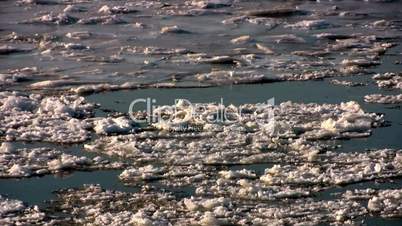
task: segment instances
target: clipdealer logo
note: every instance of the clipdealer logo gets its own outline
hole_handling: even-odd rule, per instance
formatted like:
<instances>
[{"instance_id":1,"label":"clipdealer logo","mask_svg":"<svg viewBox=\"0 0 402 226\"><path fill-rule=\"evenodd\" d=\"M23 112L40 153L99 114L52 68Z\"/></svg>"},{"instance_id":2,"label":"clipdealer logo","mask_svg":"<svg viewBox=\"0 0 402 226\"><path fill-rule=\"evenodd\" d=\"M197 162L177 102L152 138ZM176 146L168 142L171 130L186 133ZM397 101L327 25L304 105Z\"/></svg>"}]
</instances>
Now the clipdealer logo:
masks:
<instances>
[{"instance_id":1,"label":"clipdealer logo","mask_svg":"<svg viewBox=\"0 0 402 226\"><path fill-rule=\"evenodd\" d=\"M193 122L201 121L214 124L217 123L222 123L229 124L243 121L246 119L250 122L269 124L273 125L275 121L274 112L275 98L269 98L266 102L254 105L253 112L250 112L246 105L237 107L230 105L226 106L222 97L218 103L193 103L187 99L176 99L173 101L173 105L158 105L156 99L148 97L146 98L139 98L132 101L129 106L128 113L132 120L137 123L150 125L156 123L163 123L178 124L192 121Z\"/></svg>"}]
</instances>

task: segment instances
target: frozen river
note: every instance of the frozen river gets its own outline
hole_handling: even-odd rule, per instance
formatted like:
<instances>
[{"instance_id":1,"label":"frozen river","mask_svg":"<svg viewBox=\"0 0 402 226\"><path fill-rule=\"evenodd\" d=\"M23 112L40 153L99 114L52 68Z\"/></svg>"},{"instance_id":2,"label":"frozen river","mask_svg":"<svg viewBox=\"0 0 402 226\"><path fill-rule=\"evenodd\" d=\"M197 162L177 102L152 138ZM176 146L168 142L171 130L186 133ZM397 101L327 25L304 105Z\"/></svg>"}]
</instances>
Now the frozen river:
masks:
<instances>
[{"instance_id":1,"label":"frozen river","mask_svg":"<svg viewBox=\"0 0 402 226\"><path fill-rule=\"evenodd\" d=\"M173 1L2 0L0 7L0 224L99 225L352 225L400 225L402 221L402 66L402 3L398 1L251 1L236 0ZM152 113L141 104L129 113L130 102L143 98L154 99ZM138 123L134 120L146 118L155 112L161 116L157 121ZM228 118L219 120L222 99ZM175 99L184 99L201 105L195 107ZM170 117L171 121L163 121L161 117Z\"/></svg>"}]
</instances>

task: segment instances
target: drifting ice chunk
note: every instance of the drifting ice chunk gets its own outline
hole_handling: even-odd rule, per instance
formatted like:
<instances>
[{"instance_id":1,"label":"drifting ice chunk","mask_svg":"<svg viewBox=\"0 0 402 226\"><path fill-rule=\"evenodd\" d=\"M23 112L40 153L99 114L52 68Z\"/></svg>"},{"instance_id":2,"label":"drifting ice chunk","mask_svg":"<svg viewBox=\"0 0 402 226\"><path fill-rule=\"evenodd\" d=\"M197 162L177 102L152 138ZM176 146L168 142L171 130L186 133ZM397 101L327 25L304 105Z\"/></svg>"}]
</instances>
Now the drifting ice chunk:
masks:
<instances>
[{"instance_id":1,"label":"drifting ice chunk","mask_svg":"<svg viewBox=\"0 0 402 226\"><path fill-rule=\"evenodd\" d=\"M123 14L134 13L138 11L134 9L133 9L123 6L116 6L110 7L106 5L103 5L98 11L99 13L110 14Z\"/></svg>"},{"instance_id":2,"label":"drifting ice chunk","mask_svg":"<svg viewBox=\"0 0 402 226\"><path fill-rule=\"evenodd\" d=\"M129 133L133 128L133 122L130 120L124 117L120 117L118 118L103 118L99 120L97 120L93 123L95 124L94 129L97 134L106 134L104 135L110 134L114 134Z\"/></svg>"},{"instance_id":3,"label":"drifting ice chunk","mask_svg":"<svg viewBox=\"0 0 402 226\"><path fill-rule=\"evenodd\" d=\"M173 33L177 34L184 33L189 33L189 32L180 28L176 25L174 26L169 26L161 28L161 29L160 33L162 34Z\"/></svg>"},{"instance_id":4,"label":"drifting ice chunk","mask_svg":"<svg viewBox=\"0 0 402 226\"><path fill-rule=\"evenodd\" d=\"M330 23L324 20L304 20L294 24L290 24L285 26L285 27L303 29L311 29L309 30L316 29L322 29L330 27L331 25Z\"/></svg>"},{"instance_id":5,"label":"drifting ice chunk","mask_svg":"<svg viewBox=\"0 0 402 226\"><path fill-rule=\"evenodd\" d=\"M1 111L0 114L0 130L4 131L3 136L8 140L19 140L32 141L37 140L44 141L69 143L83 141L89 138L89 130L90 125L84 120L77 119L87 117L91 115L93 110L93 105L85 103L84 98L76 96L48 97L44 98L38 95L32 95L28 97L15 93L4 92L0 94Z\"/></svg>"},{"instance_id":6,"label":"drifting ice chunk","mask_svg":"<svg viewBox=\"0 0 402 226\"><path fill-rule=\"evenodd\" d=\"M372 103L391 104L395 104L402 103L402 94L396 95L392 95L374 94L370 94L372 95L368 95L364 96L364 101L367 102Z\"/></svg>"},{"instance_id":7,"label":"drifting ice chunk","mask_svg":"<svg viewBox=\"0 0 402 226\"><path fill-rule=\"evenodd\" d=\"M228 7L232 5L233 1L234 0L195 0L191 1L191 4L200 8L207 9L217 8Z\"/></svg>"}]
</instances>

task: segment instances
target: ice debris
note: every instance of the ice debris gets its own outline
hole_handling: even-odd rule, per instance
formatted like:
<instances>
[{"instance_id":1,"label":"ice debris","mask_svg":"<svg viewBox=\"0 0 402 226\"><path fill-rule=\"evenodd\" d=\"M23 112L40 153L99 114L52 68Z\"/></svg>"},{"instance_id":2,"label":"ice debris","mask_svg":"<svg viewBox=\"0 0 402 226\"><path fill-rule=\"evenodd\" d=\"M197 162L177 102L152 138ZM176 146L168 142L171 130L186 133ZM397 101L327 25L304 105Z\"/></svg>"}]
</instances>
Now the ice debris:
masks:
<instances>
[{"instance_id":1,"label":"ice debris","mask_svg":"<svg viewBox=\"0 0 402 226\"><path fill-rule=\"evenodd\" d=\"M122 163L116 162L103 161L99 162L96 157L92 159L82 156L81 157L63 153L64 152L48 148L34 148L30 149L26 148L15 148L12 143L3 142L0 147L0 161L2 166L0 168L0 178L15 178L36 176L40 176L53 173L57 173L65 171L80 170L118 169L120 169L124 166Z\"/></svg>"},{"instance_id":2,"label":"ice debris","mask_svg":"<svg viewBox=\"0 0 402 226\"><path fill-rule=\"evenodd\" d=\"M318 155L318 159L315 159L319 164L310 163L298 166L287 165L285 166L275 165L271 168L266 170L266 174L260 177L260 180L270 185L294 184L315 185L327 186L330 185L341 185L377 179L397 177L402 175L402 168L400 162L402 155L401 151L389 150L388 149L364 153L343 153L338 155L334 153L327 153L322 155Z\"/></svg>"},{"instance_id":3,"label":"ice debris","mask_svg":"<svg viewBox=\"0 0 402 226\"><path fill-rule=\"evenodd\" d=\"M336 79L332 79L331 81L330 79L330 83L335 85L339 85L353 87L360 86L364 86L368 85L366 83L356 82L341 80Z\"/></svg>"},{"instance_id":4,"label":"ice debris","mask_svg":"<svg viewBox=\"0 0 402 226\"><path fill-rule=\"evenodd\" d=\"M106 5L103 5L98 11L99 13L108 14L123 14L134 13L138 11L135 9L130 8L125 6L114 6L110 7Z\"/></svg>"},{"instance_id":5,"label":"ice debris","mask_svg":"<svg viewBox=\"0 0 402 226\"><path fill-rule=\"evenodd\" d=\"M172 33L177 34L184 33L188 33L190 32L185 30L181 28L180 28L176 25L172 26L170 26L162 27L160 31L161 34L165 34Z\"/></svg>"},{"instance_id":6,"label":"ice debris","mask_svg":"<svg viewBox=\"0 0 402 226\"><path fill-rule=\"evenodd\" d=\"M364 96L364 101L367 102L371 103L390 104L397 104L402 103L402 94L397 95L393 95L375 94L372 94Z\"/></svg>"},{"instance_id":7,"label":"ice debris","mask_svg":"<svg viewBox=\"0 0 402 226\"><path fill-rule=\"evenodd\" d=\"M166 106L155 109L154 113L170 117L171 121L162 121L151 124L155 131L143 132L133 135L113 137L104 137L97 140L92 144L85 146L91 151L103 151L112 155L129 156L139 160L144 159L157 159L169 162L196 162L203 161L207 162L217 156L220 160L225 156L219 156L218 151L231 150L225 157L227 161L236 159L237 152L234 146L254 154L253 146L263 148L275 145L271 139L283 139L320 140L354 138L360 136L369 136L372 129L383 124L383 116L364 112L360 105L355 102L342 103L338 105L326 104L301 104L286 102L274 107L266 104L256 105L249 104L237 107L232 105L226 112L228 121L224 122L214 121L220 109L218 105L210 104L200 104L197 109L192 109L188 106L179 104L176 109L179 111L173 116L170 108ZM190 151L195 153L180 158L182 149ZM185 139L198 138L190 142L184 143ZM144 116L134 112L133 117ZM239 109L243 112L240 119ZM162 157L159 150L164 150Z\"/></svg>"},{"instance_id":8,"label":"ice debris","mask_svg":"<svg viewBox=\"0 0 402 226\"><path fill-rule=\"evenodd\" d=\"M45 97L33 94L29 96L13 92L2 92L0 95L0 120L1 124L0 129L4 131L2 135L6 140L37 141L42 141L66 143L72 143L85 141L89 138L90 134L88 130L91 127L89 123L82 119L91 115L94 107L93 105L85 102L84 98L75 96L49 97Z\"/></svg>"},{"instance_id":9,"label":"ice debris","mask_svg":"<svg viewBox=\"0 0 402 226\"><path fill-rule=\"evenodd\" d=\"M3 225L43 225L50 222L46 218L46 214L40 210L39 210L38 206L26 206L21 200L10 199L0 195L0 224Z\"/></svg>"},{"instance_id":10,"label":"ice debris","mask_svg":"<svg viewBox=\"0 0 402 226\"><path fill-rule=\"evenodd\" d=\"M123 117L113 118L102 118L94 121L94 129L96 133L101 134L106 134L104 135L111 134L120 134L129 133L134 127L134 123L130 120L122 116Z\"/></svg>"},{"instance_id":11,"label":"ice debris","mask_svg":"<svg viewBox=\"0 0 402 226\"><path fill-rule=\"evenodd\" d=\"M193 197L177 199L174 195L166 192L160 192L149 190L144 190L137 193L128 193L103 189L98 185L87 185L82 188L74 189L67 189L58 191L58 199L53 205L65 213L64 223L98 224L119 225L123 224L146 225L224 225L237 224L282 225L286 224L293 225L313 225L329 223L336 224L353 224L358 218L367 214L367 210L357 202L349 200L317 201L310 199L297 199L290 202L285 201L275 204L266 202L255 205L248 200L236 199L229 199L222 197Z\"/></svg>"},{"instance_id":12,"label":"ice debris","mask_svg":"<svg viewBox=\"0 0 402 226\"><path fill-rule=\"evenodd\" d=\"M346 191L343 195L346 199L353 200L360 200L358 201L367 200L367 208L370 213L374 215L379 215L383 217L390 218L401 217L402 215L401 207L402 207L402 189L387 189L379 190L373 189L367 188L369 189L360 189L350 190Z\"/></svg>"},{"instance_id":13,"label":"ice debris","mask_svg":"<svg viewBox=\"0 0 402 226\"><path fill-rule=\"evenodd\" d=\"M104 16L95 16L87 18L83 18L77 21L78 24L92 25L97 24L102 24L106 25L115 24L123 24L127 23L127 22L117 15L106 15Z\"/></svg>"},{"instance_id":14,"label":"ice debris","mask_svg":"<svg viewBox=\"0 0 402 226\"><path fill-rule=\"evenodd\" d=\"M7 45L4 45L0 46L0 55L7 55L17 53L22 53L29 52L32 50L30 49L24 49L13 46Z\"/></svg>"},{"instance_id":15,"label":"ice debris","mask_svg":"<svg viewBox=\"0 0 402 226\"><path fill-rule=\"evenodd\" d=\"M390 72L382 74L377 74L373 76L373 79L376 80L378 87L382 88L401 89L402 89L402 75L394 73L388 73Z\"/></svg>"},{"instance_id":16,"label":"ice debris","mask_svg":"<svg viewBox=\"0 0 402 226\"><path fill-rule=\"evenodd\" d=\"M198 8L207 9L214 9L218 8L227 7L231 6L233 4L233 0L195 0L191 1L191 4L198 7Z\"/></svg>"},{"instance_id":17,"label":"ice debris","mask_svg":"<svg viewBox=\"0 0 402 226\"><path fill-rule=\"evenodd\" d=\"M305 29L311 29L309 30L316 29L322 29L327 28L331 26L331 24L325 20L305 20L292 24L291 24L284 26L290 28Z\"/></svg>"},{"instance_id":18,"label":"ice debris","mask_svg":"<svg viewBox=\"0 0 402 226\"><path fill-rule=\"evenodd\" d=\"M65 13L55 14L52 13L48 14L31 19L23 21L22 23L35 24L48 24L63 25L67 25L76 23L78 20L78 19Z\"/></svg>"}]
</instances>

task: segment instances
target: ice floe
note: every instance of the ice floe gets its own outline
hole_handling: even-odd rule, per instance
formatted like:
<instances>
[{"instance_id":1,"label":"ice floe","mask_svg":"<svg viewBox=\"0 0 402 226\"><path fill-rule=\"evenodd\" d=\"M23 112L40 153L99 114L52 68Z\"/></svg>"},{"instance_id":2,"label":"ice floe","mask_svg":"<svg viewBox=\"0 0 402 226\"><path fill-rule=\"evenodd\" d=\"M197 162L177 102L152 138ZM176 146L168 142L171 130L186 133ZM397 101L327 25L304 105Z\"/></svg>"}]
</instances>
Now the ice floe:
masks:
<instances>
[{"instance_id":1,"label":"ice floe","mask_svg":"<svg viewBox=\"0 0 402 226\"><path fill-rule=\"evenodd\" d=\"M25 68L10 70L4 73L0 73L0 85L11 85L16 83L23 82L31 80L35 78L35 76L39 76L40 74L37 67L25 67Z\"/></svg>"},{"instance_id":2,"label":"ice floe","mask_svg":"<svg viewBox=\"0 0 402 226\"><path fill-rule=\"evenodd\" d=\"M165 34L172 33L176 34L185 33L189 33L189 31L187 31L181 28L176 25L172 26L170 26L162 27L160 31L161 34Z\"/></svg>"},{"instance_id":3,"label":"ice floe","mask_svg":"<svg viewBox=\"0 0 402 226\"><path fill-rule=\"evenodd\" d=\"M72 13L87 12L88 10L88 8L84 6L74 5L70 5L66 6L63 10L64 13Z\"/></svg>"},{"instance_id":4,"label":"ice floe","mask_svg":"<svg viewBox=\"0 0 402 226\"><path fill-rule=\"evenodd\" d=\"M330 83L336 85L346 86L353 87L360 86L364 86L368 85L366 83L356 82L340 80L336 79L332 79L331 81L330 79Z\"/></svg>"},{"instance_id":5,"label":"ice floe","mask_svg":"<svg viewBox=\"0 0 402 226\"><path fill-rule=\"evenodd\" d=\"M298 166L290 166L292 165L282 166L276 165L271 168L266 170L266 174L260 177L261 181L271 185L294 184L319 185L323 186L354 183L369 180L384 178L398 177L402 174L402 169L400 164L401 152L392 150L381 150L377 151L371 152L365 154L361 153L340 154L328 153L321 156L323 157L326 155L330 158L326 160L325 159L315 160L322 163L317 165L311 164L306 164Z\"/></svg>"},{"instance_id":6,"label":"ice floe","mask_svg":"<svg viewBox=\"0 0 402 226\"><path fill-rule=\"evenodd\" d=\"M148 125L137 125L126 116L93 117L94 105L86 103L84 98L69 93L83 94L123 89L184 87L188 83L203 87L233 84L316 80L340 76L376 74L373 78L380 88L401 89L401 76L397 73L383 73L392 69L388 61L397 61L399 47L390 54L384 54L400 42L400 22L386 11L393 6L391 1L383 8L380 1L366 1L370 14L359 4L345 1L325 2L300 1L290 3L219 0L157 1L135 1L123 2L75 0L22 0L17 2L3 1L9 17L17 19L3 22L0 53L5 65L0 74L0 87L11 91L15 87L25 93L0 92L0 156L2 177L25 177L76 170L122 169L118 180L139 190L135 193L107 190L95 185L61 190L49 209L43 210L0 196L0 225L50 224L54 215L60 221L52 224L121 225L319 225L357 225L369 216L401 217L401 190L358 190L322 201L320 194L336 186L368 181L379 182L401 176L401 151L388 149L346 151L337 149L341 140L367 137L384 122L383 115L365 112L361 106L353 101L336 104L306 104L286 102L277 106L254 104L227 107L227 119L219 121L221 106L213 104L199 104L194 110L182 102L176 106L162 106L154 112L171 117L175 120L153 122ZM81 157L50 148L16 148L12 140L76 143L88 140L92 133L95 138L84 145L85 150L124 159L129 165L108 161L101 157ZM402 96L394 89L388 94L365 95L365 102L402 103ZM364 84L332 78L331 83L336 85L355 86ZM146 117L143 112L134 112L133 116ZM178 112L170 112L171 107L178 107ZM16 64L25 66L14 70Z\"/></svg>"},{"instance_id":7,"label":"ice floe","mask_svg":"<svg viewBox=\"0 0 402 226\"><path fill-rule=\"evenodd\" d=\"M217 8L228 7L232 5L233 4L233 0L193 0L195 1L191 1L191 4L200 8L207 9L213 9Z\"/></svg>"},{"instance_id":8,"label":"ice floe","mask_svg":"<svg viewBox=\"0 0 402 226\"><path fill-rule=\"evenodd\" d=\"M7 45L4 45L0 46L0 55L7 55L17 53L22 53L29 52L32 50L30 49L24 49L13 46Z\"/></svg>"},{"instance_id":9,"label":"ice floe","mask_svg":"<svg viewBox=\"0 0 402 226\"><path fill-rule=\"evenodd\" d=\"M115 24L123 24L127 23L127 22L117 15L106 15L104 16L95 16L87 18L83 18L77 21L78 24L92 25L97 24L102 24L106 25Z\"/></svg>"},{"instance_id":10,"label":"ice floe","mask_svg":"<svg viewBox=\"0 0 402 226\"><path fill-rule=\"evenodd\" d=\"M379 215L383 217L387 217L391 218L400 217L402 216L401 208L402 204L402 190L398 189L386 189L382 190L370 189L357 189L353 190L347 190L342 196L350 200L368 200L367 207L371 214L375 215Z\"/></svg>"},{"instance_id":11,"label":"ice floe","mask_svg":"<svg viewBox=\"0 0 402 226\"><path fill-rule=\"evenodd\" d=\"M106 5L103 5L98 11L99 13L108 14L125 14L138 12L138 10L130 8L123 6L114 6L110 7Z\"/></svg>"},{"instance_id":12,"label":"ice floe","mask_svg":"<svg viewBox=\"0 0 402 226\"><path fill-rule=\"evenodd\" d=\"M0 224L5 225L33 225L40 224L44 225L50 222L46 218L46 214L40 210L39 210L38 206L29 206L25 205L21 200L10 199L0 195ZM56 222L51 222L54 223Z\"/></svg>"},{"instance_id":13,"label":"ice floe","mask_svg":"<svg viewBox=\"0 0 402 226\"><path fill-rule=\"evenodd\" d=\"M376 80L378 87L383 88L402 89L402 77L400 74L392 73L385 73L383 74L377 74L373 76L373 79Z\"/></svg>"},{"instance_id":14,"label":"ice floe","mask_svg":"<svg viewBox=\"0 0 402 226\"><path fill-rule=\"evenodd\" d=\"M269 79L262 74L256 74L256 72L252 71L212 71L212 72L204 74L200 74L196 75L197 80L209 83L216 84L224 84L231 83L235 84L240 83L262 83L267 80Z\"/></svg>"},{"instance_id":15,"label":"ice floe","mask_svg":"<svg viewBox=\"0 0 402 226\"><path fill-rule=\"evenodd\" d=\"M42 0L38 1L21 1L22 5L9 6L23 11L22 22L38 24L33 29L41 29L47 27L41 25L70 25L60 27L60 33L52 30L24 34L19 29L0 39L3 46L14 46L16 50L22 50L18 44L32 44L39 49L41 55L37 60L44 61L45 71L50 64L67 60L77 61L77 68L73 69L64 65L60 66L60 71L78 73L88 66L104 70L101 82L116 90L122 83L133 80L121 75L128 74L131 63L138 69L144 69L144 74L152 74L152 76L135 77L136 82L156 83L153 74L159 74L158 78L169 79L169 75L161 74L159 70L169 71L177 65L187 74L206 73L218 64L232 64L240 71L249 71L256 69L255 75L285 75L275 81L300 80L311 80L346 75L362 74L374 69L382 63L382 56L390 48L398 43L398 35L396 30L390 30L398 27L398 21L387 18L379 20L367 21L367 15L354 10L340 11L345 3L338 3L321 12L307 2L296 4L262 3L258 4L228 0L199 0L163 3L158 1L117 3L105 2L96 3L84 1ZM118 70L124 82L115 76L109 76L109 69L116 70L113 65L107 65L103 63L121 64ZM81 24L100 26L105 23L110 25L103 28L105 32L98 32ZM391 31L385 34L374 32L366 24L370 24L378 28L387 28ZM204 15L214 14L207 22L213 27L209 28L203 25ZM213 85L244 82L232 82L227 76ZM200 20L182 20L171 15L191 16ZM195 73L187 62L198 64L208 63L213 65L198 65ZM295 29L315 30L320 28L322 33L299 32ZM184 38L188 41L175 42L175 45L165 45L173 39ZM158 24L153 23L158 17L167 18L166 23ZM69 86L79 87L84 77L74 77L80 81ZM260 31L270 30L279 27L278 32L268 34ZM198 40L200 48L194 47L189 39ZM198 79L194 76L184 79L194 84ZM230 41L243 48L231 48ZM115 35L114 28L122 31L122 35ZM195 54L206 54L198 60ZM351 21L351 18L361 18L363 20ZM159 54L164 55L157 59L152 57ZM157 42L150 45L150 41L156 38ZM256 49L245 48L255 44ZM348 29L357 28L355 34ZM49 86L40 89L51 89L55 87ZM60 80L58 77L45 80ZM142 28L140 32L132 27ZM225 48L211 48L216 45ZM339 29L331 29L335 26L339 25ZM182 33L195 34L181 36ZM9 51L5 47L4 54ZM81 43L73 42L80 39ZM16 24L22 27L28 25ZM134 45L130 40L136 40Z\"/></svg>"},{"instance_id":16,"label":"ice floe","mask_svg":"<svg viewBox=\"0 0 402 226\"><path fill-rule=\"evenodd\" d=\"M245 35L243 36L242 36L235 38L231 40L231 43L236 44L243 44L248 42L251 41L251 37L249 35Z\"/></svg>"},{"instance_id":17,"label":"ice floe","mask_svg":"<svg viewBox=\"0 0 402 226\"><path fill-rule=\"evenodd\" d=\"M78 20L78 19L65 13L55 14L51 13L42 16L27 20L22 22L22 23L35 24L48 24L63 25L67 25L76 23Z\"/></svg>"},{"instance_id":18,"label":"ice floe","mask_svg":"<svg viewBox=\"0 0 402 226\"><path fill-rule=\"evenodd\" d=\"M361 218L370 214L386 217L400 217L400 190L357 190L344 192L341 197L334 200L325 200L319 201L309 198L286 199L285 197L277 202L261 202L257 205L254 200L244 199L234 199L221 196L204 196L178 197L168 192L161 192L150 189L145 189L136 193L132 193L102 189L99 185L85 185L80 188L58 190L56 201L52 203L52 209L46 211L46 214L37 207L28 207L18 200L12 200L1 197L1 201L3 208L1 212L2 216L11 216L5 221L15 223L16 219L26 223L37 223L50 222L62 224L97 224L119 225L123 224L146 225L225 225L238 223L242 224L275 225L289 224L294 225L317 225L322 224L345 225L355 225L361 223ZM63 216L53 220L51 215L63 212ZM359 203L359 199L369 199L368 205ZM248 183L243 181L243 186Z\"/></svg>"},{"instance_id":19,"label":"ice floe","mask_svg":"<svg viewBox=\"0 0 402 226\"><path fill-rule=\"evenodd\" d=\"M189 106L183 103L178 103L175 117L180 117L169 121L155 122L145 131L127 135L101 137L84 146L85 150L133 160L133 164L142 168L133 167L125 170L120 176L123 181L130 183L146 180L158 180L171 186L180 186L198 183L213 183L215 178L220 177L224 180L251 179L259 178L256 174L250 171L221 171L217 173L211 170L214 166L236 164L254 164L272 162L289 162L300 163L307 162L305 166L288 165L281 172L285 174L302 173L299 177L293 178L307 181L318 186L327 186L381 178L397 177L401 172L397 157L397 152L385 150L367 154L337 154L327 151L335 147L322 145L316 141L334 139L349 139L370 136L371 130L382 124L383 120L381 115L365 113L356 102L349 102L336 105L298 104L287 102L278 106L266 105L257 105L231 106L227 111L227 120L238 120L234 121L213 122L220 106L206 104L197 106L192 117L188 117L191 111ZM173 112L166 106L154 109L154 113L172 117ZM379 162L380 171L370 171L366 167L368 162ZM157 168L153 165L141 166L152 161L165 166ZM261 177L261 181L268 182L272 176L268 174ZM284 178L288 178L287 174L277 180L289 185ZM381 155L385 157L383 162L376 158ZM243 114L241 119L238 114L238 107ZM352 162L349 164L336 164L348 161ZM274 118L268 117L273 110ZM387 168L391 164L397 164L391 168ZM315 178L310 170L316 173ZM309 175L305 180L303 175ZM141 115L134 113L135 117Z\"/></svg>"},{"instance_id":20,"label":"ice floe","mask_svg":"<svg viewBox=\"0 0 402 226\"><path fill-rule=\"evenodd\" d=\"M291 24L284 26L290 28L303 29L321 29L330 27L331 25L330 23L324 20L305 20L292 24Z\"/></svg>"},{"instance_id":21,"label":"ice floe","mask_svg":"<svg viewBox=\"0 0 402 226\"><path fill-rule=\"evenodd\" d=\"M81 170L117 169L121 169L124 165L118 162L100 161L102 162L97 161L96 157L93 159L66 154L61 151L48 148L35 148L31 149L23 148L15 148L12 143L3 142L0 147L0 161L2 164L0 171L0 178L15 178L36 176L40 176L52 173L59 173L64 171Z\"/></svg>"},{"instance_id":22,"label":"ice floe","mask_svg":"<svg viewBox=\"0 0 402 226\"><path fill-rule=\"evenodd\" d=\"M256 43L256 48L262 51L263 53L268 54L273 54L274 52L273 50L266 46L262 44L258 43Z\"/></svg>"},{"instance_id":23,"label":"ice floe","mask_svg":"<svg viewBox=\"0 0 402 226\"><path fill-rule=\"evenodd\" d=\"M92 113L94 106L85 102L84 98L75 96L49 97L43 97L39 95L35 95L25 96L19 93L7 92L0 93L1 115L0 120L1 124L0 128L3 132L2 136L7 140L38 141L42 141L66 143L82 142L89 138L91 125L81 118L89 117Z\"/></svg>"},{"instance_id":24,"label":"ice floe","mask_svg":"<svg viewBox=\"0 0 402 226\"><path fill-rule=\"evenodd\" d=\"M397 104L402 103L402 94L397 95L393 95L375 94L372 94L364 96L364 101L367 102L372 103L391 104Z\"/></svg>"},{"instance_id":25,"label":"ice floe","mask_svg":"<svg viewBox=\"0 0 402 226\"><path fill-rule=\"evenodd\" d=\"M270 203L252 204L247 200L219 197L191 197L178 200L172 194L144 190L138 193L128 193L102 189L99 185L87 185L82 188L76 189L67 189L58 191L58 200L54 203L56 207L68 214L64 222L69 223L102 224L115 225L124 224L147 225L224 225L237 223L244 224L260 224L281 225L285 224L300 225L313 225L326 223L339 224L352 224L360 217L367 214L367 209L355 201L348 200L320 201L315 201L311 199L300 199L274 204Z\"/></svg>"},{"instance_id":26,"label":"ice floe","mask_svg":"<svg viewBox=\"0 0 402 226\"><path fill-rule=\"evenodd\" d=\"M73 39L81 40L83 39L87 39L91 37L91 33L87 31L82 31L80 32L70 32L66 34L66 37Z\"/></svg>"},{"instance_id":27,"label":"ice floe","mask_svg":"<svg viewBox=\"0 0 402 226\"><path fill-rule=\"evenodd\" d=\"M117 118L103 118L94 121L94 129L96 133L101 134L121 134L128 133L134 128L133 121L130 120L124 117L121 117Z\"/></svg>"}]
</instances>

